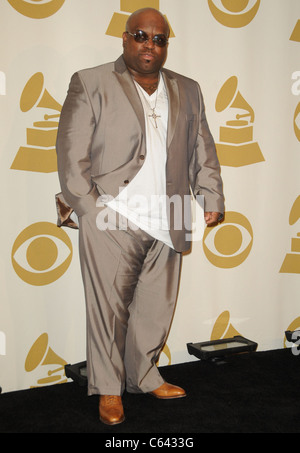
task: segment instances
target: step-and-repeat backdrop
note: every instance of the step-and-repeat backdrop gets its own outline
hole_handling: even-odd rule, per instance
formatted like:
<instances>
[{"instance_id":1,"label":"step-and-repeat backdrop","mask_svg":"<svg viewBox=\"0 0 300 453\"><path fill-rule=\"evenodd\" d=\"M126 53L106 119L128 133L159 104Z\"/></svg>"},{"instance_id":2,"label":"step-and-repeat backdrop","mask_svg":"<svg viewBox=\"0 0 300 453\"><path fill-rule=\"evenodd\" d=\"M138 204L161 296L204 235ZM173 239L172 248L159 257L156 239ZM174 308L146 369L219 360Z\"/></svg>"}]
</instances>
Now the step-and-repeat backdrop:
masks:
<instances>
[{"instance_id":1,"label":"step-and-repeat backdrop","mask_svg":"<svg viewBox=\"0 0 300 453\"><path fill-rule=\"evenodd\" d=\"M156 7L166 15L172 30L167 67L197 80L203 89L209 124L215 139L223 176L227 211L225 221L216 227L204 230L201 209L194 205L194 239L192 251L184 257L181 284L176 312L166 346L160 359L160 365L180 363L196 359L188 354L186 344L231 337L238 334L258 343L258 351L288 347L284 331L300 329L300 59L300 0L75 0L1 0L0 21L1 56L0 61L0 188L1 192L0 317L0 385L5 392L66 382L64 364L85 361L85 306L78 254L78 231L57 226L55 194L60 191L57 173L55 144L59 118L71 75L77 70L116 60L122 52L122 33L129 14L140 7Z\"/></svg>"}]
</instances>

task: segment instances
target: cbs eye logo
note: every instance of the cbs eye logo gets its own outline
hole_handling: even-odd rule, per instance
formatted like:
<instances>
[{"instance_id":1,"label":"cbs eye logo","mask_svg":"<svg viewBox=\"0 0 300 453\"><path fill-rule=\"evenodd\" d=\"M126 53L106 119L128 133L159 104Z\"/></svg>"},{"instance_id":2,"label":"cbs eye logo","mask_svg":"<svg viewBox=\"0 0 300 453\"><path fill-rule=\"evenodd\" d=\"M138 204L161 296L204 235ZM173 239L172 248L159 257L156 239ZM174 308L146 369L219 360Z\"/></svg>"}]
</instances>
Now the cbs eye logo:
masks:
<instances>
[{"instance_id":1,"label":"cbs eye logo","mask_svg":"<svg viewBox=\"0 0 300 453\"><path fill-rule=\"evenodd\" d=\"M17 11L24 16L36 19L41 19L49 17L56 13L62 6L66 0L7 0L10 5Z\"/></svg>"},{"instance_id":2,"label":"cbs eye logo","mask_svg":"<svg viewBox=\"0 0 300 453\"><path fill-rule=\"evenodd\" d=\"M211 12L215 19L220 23L225 26L232 28L239 28L247 26L254 18L259 8L260 4L260 0L208 0L208 5Z\"/></svg>"},{"instance_id":3,"label":"cbs eye logo","mask_svg":"<svg viewBox=\"0 0 300 453\"><path fill-rule=\"evenodd\" d=\"M253 242L253 231L250 223L246 217L237 212L228 212L223 223L213 228L207 227L205 230L203 238L203 246L204 252L208 260L215 266L221 268L233 268L242 264L248 257L252 248Z\"/></svg>"},{"instance_id":4,"label":"cbs eye logo","mask_svg":"<svg viewBox=\"0 0 300 453\"><path fill-rule=\"evenodd\" d=\"M38 286L48 285L59 279L67 271L72 259L72 244L70 239L66 233L55 225L47 222L39 222L31 225L22 231L17 238L14 243L11 254L13 267L18 276L25 282L31 285Z\"/></svg>"}]
</instances>

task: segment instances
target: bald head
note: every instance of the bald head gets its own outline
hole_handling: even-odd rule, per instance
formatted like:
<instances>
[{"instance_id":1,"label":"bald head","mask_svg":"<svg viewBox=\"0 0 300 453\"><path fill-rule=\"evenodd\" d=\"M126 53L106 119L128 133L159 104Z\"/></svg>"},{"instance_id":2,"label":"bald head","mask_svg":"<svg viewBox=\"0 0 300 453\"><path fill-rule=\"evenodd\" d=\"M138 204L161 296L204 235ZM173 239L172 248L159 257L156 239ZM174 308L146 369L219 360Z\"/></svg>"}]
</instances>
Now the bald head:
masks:
<instances>
[{"instance_id":1,"label":"bald head","mask_svg":"<svg viewBox=\"0 0 300 453\"><path fill-rule=\"evenodd\" d=\"M169 25L164 15L159 11L153 8L143 8L134 12L129 18L126 24L126 31L129 32L135 31L141 18L145 21L150 25L163 26L165 31L165 35L169 38L170 30Z\"/></svg>"},{"instance_id":2,"label":"bald head","mask_svg":"<svg viewBox=\"0 0 300 453\"><path fill-rule=\"evenodd\" d=\"M167 57L168 42L163 45L157 45L153 38L161 35L164 39L169 37L170 29L167 21L163 15L157 10L152 8L144 8L134 12L129 18L126 25L126 30L123 34L123 56L128 69L134 76L136 81L142 79L157 79L160 71ZM135 34L139 32L147 39L135 39Z\"/></svg>"}]
</instances>

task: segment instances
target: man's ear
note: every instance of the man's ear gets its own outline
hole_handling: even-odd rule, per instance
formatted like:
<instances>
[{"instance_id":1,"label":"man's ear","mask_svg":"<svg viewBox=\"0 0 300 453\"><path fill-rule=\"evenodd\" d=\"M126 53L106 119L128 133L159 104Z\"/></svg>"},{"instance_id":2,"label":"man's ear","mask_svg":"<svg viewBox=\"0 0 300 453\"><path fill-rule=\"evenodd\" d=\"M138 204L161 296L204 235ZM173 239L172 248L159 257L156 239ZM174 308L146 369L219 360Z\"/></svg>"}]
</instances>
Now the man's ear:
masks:
<instances>
[{"instance_id":1,"label":"man's ear","mask_svg":"<svg viewBox=\"0 0 300 453\"><path fill-rule=\"evenodd\" d=\"M129 35L125 32L124 31L122 36L123 42L123 47L125 47L127 42L128 36Z\"/></svg>"}]
</instances>

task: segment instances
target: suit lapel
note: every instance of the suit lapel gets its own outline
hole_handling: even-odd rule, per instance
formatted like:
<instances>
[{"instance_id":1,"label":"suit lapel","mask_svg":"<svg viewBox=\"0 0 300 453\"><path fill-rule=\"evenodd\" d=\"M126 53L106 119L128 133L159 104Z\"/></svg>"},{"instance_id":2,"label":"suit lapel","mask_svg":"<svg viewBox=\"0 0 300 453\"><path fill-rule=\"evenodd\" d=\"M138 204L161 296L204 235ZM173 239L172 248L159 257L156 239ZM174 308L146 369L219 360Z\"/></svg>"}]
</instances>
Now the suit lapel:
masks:
<instances>
[{"instance_id":1,"label":"suit lapel","mask_svg":"<svg viewBox=\"0 0 300 453\"><path fill-rule=\"evenodd\" d=\"M178 118L180 109L180 102L178 84L176 79L169 76L166 70L162 71L168 95L169 109L168 130L167 143L167 147L169 148L175 133Z\"/></svg>"},{"instance_id":2,"label":"suit lapel","mask_svg":"<svg viewBox=\"0 0 300 453\"><path fill-rule=\"evenodd\" d=\"M145 124L144 113L141 101L137 91L135 85L122 57L120 57L115 64L115 70L116 68L115 74L135 112L140 123L144 136L146 135L145 128Z\"/></svg>"}]
</instances>

